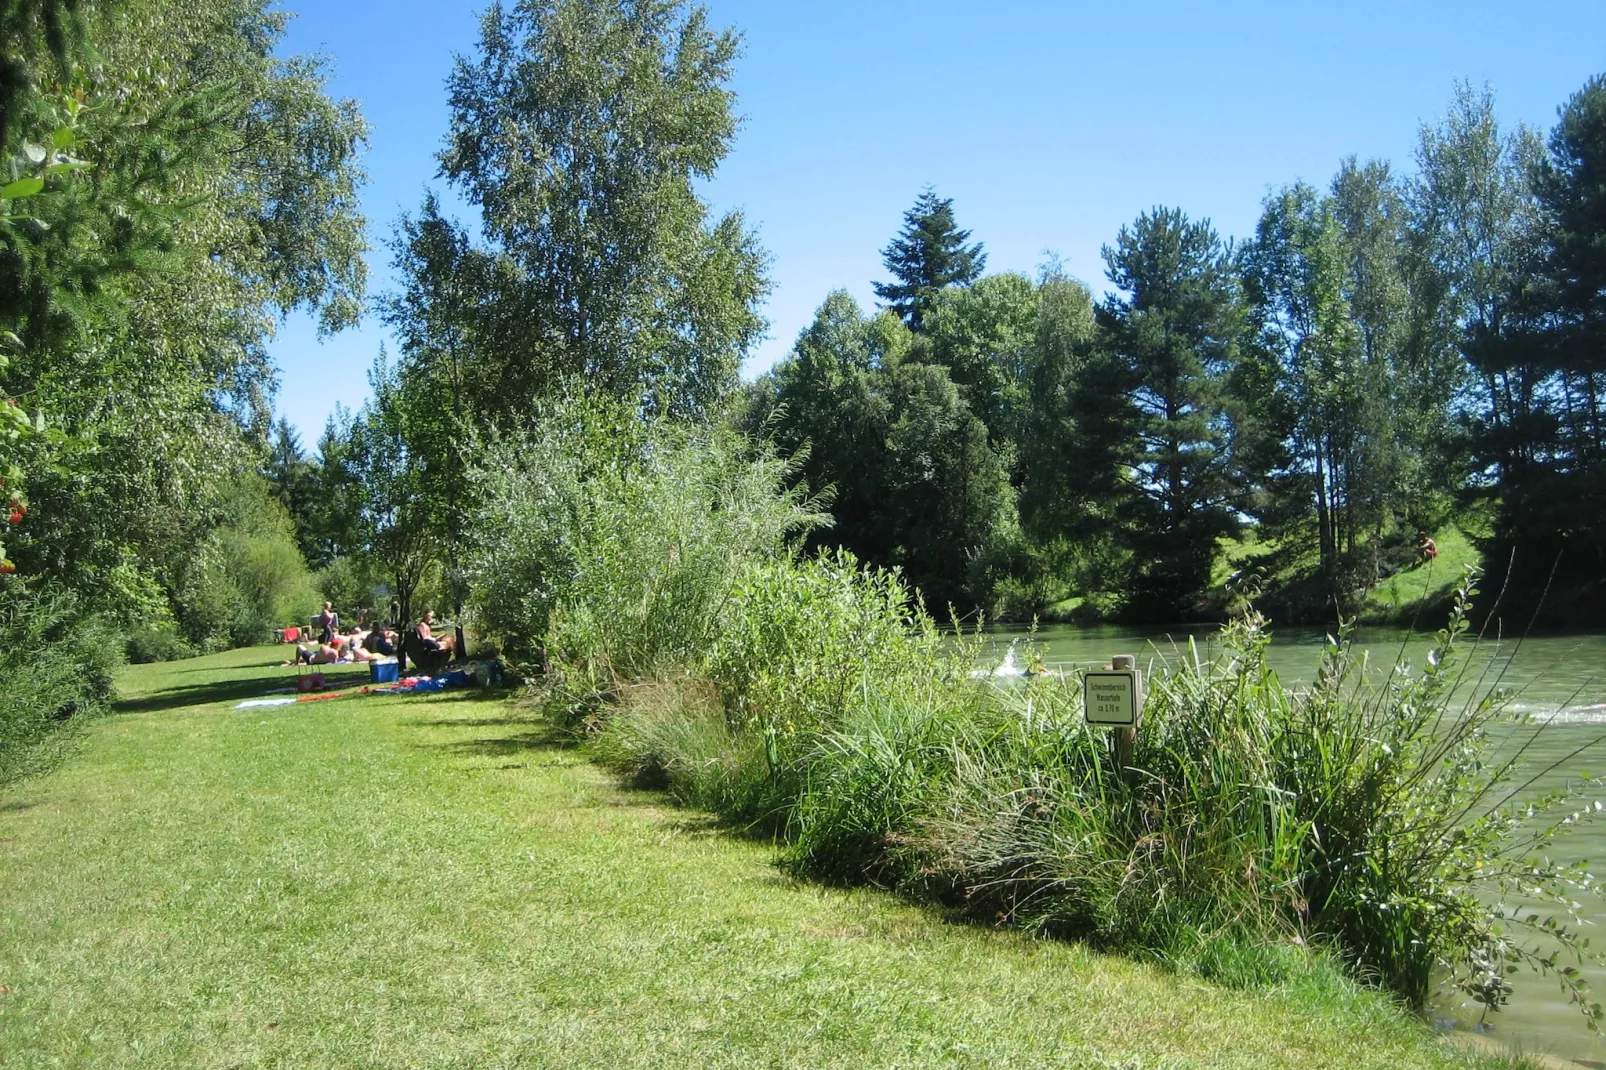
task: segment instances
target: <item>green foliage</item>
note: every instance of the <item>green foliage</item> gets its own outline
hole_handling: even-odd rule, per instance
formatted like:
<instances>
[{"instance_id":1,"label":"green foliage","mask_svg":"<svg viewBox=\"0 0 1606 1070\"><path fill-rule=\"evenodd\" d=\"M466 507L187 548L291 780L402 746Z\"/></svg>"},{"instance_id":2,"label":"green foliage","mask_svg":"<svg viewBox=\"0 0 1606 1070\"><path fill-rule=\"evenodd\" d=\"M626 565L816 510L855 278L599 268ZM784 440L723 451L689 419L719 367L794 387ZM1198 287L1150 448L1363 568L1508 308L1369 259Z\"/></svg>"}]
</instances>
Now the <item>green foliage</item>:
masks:
<instances>
[{"instance_id":1,"label":"green foliage","mask_svg":"<svg viewBox=\"0 0 1606 1070\"><path fill-rule=\"evenodd\" d=\"M387 610L388 599L377 599L373 591L382 586L380 578L371 571L369 558L361 556L336 558L314 574L314 585L325 600L331 601L343 617L349 617L354 624L358 615L366 608L382 617Z\"/></svg>"},{"instance_id":2,"label":"green foliage","mask_svg":"<svg viewBox=\"0 0 1606 1070\"><path fill-rule=\"evenodd\" d=\"M440 459L440 453L420 448L438 401L433 395L408 389L399 369L389 364L382 349L370 373L371 398L345 428L331 428L324 453L324 465L336 494L336 511L349 515L354 544L388 580L407 620L421 616L422 606L415 605L419 592L443 556L441 512L445 500L433 491L438 476L429 463Z\"/></svg>"},{"instance_id":3,"label":"green foliage","mask_svg":"<svg viewBox=\"0 0 1606 1070\"><path fill-rule=\"evenodd\" d=\"M1217 539L1235 528L1231 506L1235 490L1228 460L1224 390L1242 332L1242 306L1228 256L1209 222L1192 222L1180 210L1158 209L1121 230L1115 246L1103 249L1110 279L1120 291L1098 307L1098 320L1111 352L1111 376L1103 383L1108 405L1127 426L1128 441L1118 462L1130 472L1128 492L1117 506L1122 541L1133 551L1135 571L1129 612L1152 620L1192 616L1211 575Z\"/></svg>"},{"instance_id":4,"label":"green foliage","mask_svg":"<svg viewBox=\"0 0 1606 1070\"><path fill-rule=\"evenodd\" d=\"M104 710L113 690L113 674L121 658L121 637L104 622L82 617L69 594L51 593L34 594L14 584L0 589L0 787L47 769L60 757L74 730Z\"/></svg>"},{"instance_id":5,"label":"green foliage","mask_svg":"<svg viewBox=\"0 0 1606 1070\"><path fill-rule=\"evenodd\" d=\"M275 55L286 17L259 0L138 0L120 5L23 4L18 39L7 38L7 63L21 56L27 75L0 88L10 120L3 148L12 195L0 202L0 332L13 351L0 374L0 394L23 394L47 416L46 431L22 442L2 466L26 470L29 509L8 547L23 574L42 574L78 593L81 612L106 612L126 623L167 614L180 587L212 606L238 601L232 593L201 597L192 557L226 516L226 491L240 470L255 467L252 438L263 435L272 376L263 348L277 314L299 306L319 313L329 330L353 322L364 280L362 221L355 209L356 157L365 133L354 105L325 97L323 63ZM50 12L73 12L73 47L58 47L64 24Z\"/></svg>"},{"instance_id":6,"label":"green foliage","mask_svg":"<svg viewBox=\"0 0 1606 1070\"><path fill-rule=\"evenodd\" d=\"M974 607L979 593L968 589L971 561L1014 510L1005 462L945 367L916 361L909 333L888 315L868 320L847 293L832 293L798 341L792 357L775 368L756 423L785 451L798 459L813 491L831 495L834 525L814 536L814 546L841 546L869 565L903 569L908 581L934 606Z\"/></svg>"},{"instance_id":7,"label":"green foliage","mask_svg":"<svg viewBox=\"0 0 1606 1070\"><path fill-rule=\"evenodd\" d=\"M794 467L763 450L755 452L740 434L715 426L684 425L659 418L645 422L625 405L604 396L580 394L551 404L531 429L490 445L472 475L480 505L468 567L475 595L471 608L478 624L491 636L522 649L546 647L555 655L633 678L697 658L710 647L731 604L737 579L756 561L775 555L822 519L802 492L790 488Z\"/></svg>"},{"instance_id":8,"label":"green foliage","mask_svg":"<svg viewBox=\"0 0 1606 1070\"><path fill-rule=\"evenodd\" d=\"M474 337L486 381L508 411L553 394L571 377L586 377L607 391L680 413L707 411L733 386L741 357L763 330L756 306L765 293L764 254L739 213L712 219L695 186L714 175L737 130L729 81L740 46L736 33L710 28L705 11L679 0L521 0L486 12L477 53L460 59L450 80L451 127L441 169L482 211L482 229L492 245L488 257L463 251L474 267L460 276L477 290ZM422 233L408 223L397 241L418 252L403 259L420 267L436 262L417 245ZM437 344L444 323L463 321L431 298L432 326L419 325ZM414 277L407 298L422 296L444 282ZM415 320L425 308L406 299L391 312ZM427 226L434 210L428 205L419 225Z\"/></svg>"},{"instance_id":9,"label":"green foliage","mask_svg":"<svg viewBox=\"0 0 1606 1070\"><path fill-rule=\"evenodd\" d=\"M1532 606L1556 562L1576 577L1559 601L1561 612L1571 619L1593 622L1600 593L1606 586L1606 374L1606 331L1601 324L1606 302L1606 118L1606 77L1593 78L1565 104L1544 155L1527 170L1537 217L1527 232L1529 260L1517 263L1516 279L1504 279L1505 318L1485 324L1472 338L1469 353L1491 389L1491 399L1474 432L1480 458L1500 472L1501 507L1496 522L1497 553L1517 555L1524 604Z\"/></svg>"},{"instance_id":10,"label":"green foliage","mask_svg":"<svg viewBox=\"0 0 1606 1070\"><path fill-rule=\"evenodd\" d=\"M1131 772L1116 765L1105 734L1082 723L1079 687L1050 677L1007 691L974 681L891 573L860 570L851 558L747 555L742 569L694 569L696 599L662 599L653 585L684 567L653 565L648 583L628 585L585 549L604 540L545 535L543 578L555 658L547 708L595 732L594 753L616 768L745 827L784 835L797 870L834 880L873 880L992 919L1163 958L1239 983L1284 983L1311 966L1276 949L1296 937L1419 1005L1439 964L1473 997L1498 1007L1517 967L1553 974L1592 1022L1598 1015L1578 975L1560 956L1584 951L1566 919L1592 879L1542 862L1542 850L1562 825L1531 820L1565 801L1562 795L1530 800L1513 778L1524 748L1496 756L1496 724L1510 715L1495 694L1465 702L1454 693L1473 589L1460 589L1451 621L1420 671L1401 665L1380 684L1368 679L1342 633L1328 652L1314 689L1287 690L1266 667L1264 621L1249 610L1224 630L1225 655L1212 663L1191 648L1179 665L1155 672ZM591 485L589 498L560 493L534 515L575 514L577 504L611 520L610 501L631 499L631 480L606 483L618 460L605 457L580 480L549 459L543 485ZM666 543L689 546L685 517L703 511L711 531L723 509L688 495L689 509L638 509L644 556L612 535L615 557L650 564ZM1486 889L1545 901L1559 918L1485 905ZM637 613L651 606L683 625L667 643ZM757 488L783 511L791 501L772 479ZM560 421L577 444L592 421ZM600 450L569 446L572 463ZM703 628L688 637L689 604ZM636 449L628 472L656 451Z\"/></svg>"},{"instance_id":11,"label":"green foliage","mask_svg":"<svg viewBox=\"0 0 1606 1070\"><path fill-rule=\"evenodd\" d=\"M176 590L178 624L185 639L201 650L266 642L275 628L305 620L319 603L318 590L297 547L290 517L261 480L244 480L230 492L224 503L224 522L196 547Z\"/></svg>"},{"instance_id":12,"label":"green foliage","mask_svg":"<svg viewBox=\"0 0 1606 1070\"><path fill-rule=\"evenodd\" d=\"M1590 876L1543 861L1565 793L1534 799L1516 775L1524 756L1521 722L1496 694L1466 696L1459 667L1474 590L1468 577L1424 667L1397 665L1382 679L1368 675L1341 630L1310 688L1286 689L1265 664L1265 621L1247 607L1223 629L1223 656L1207 661L1192 645L1176 665L1155 667L1131 766L1118 765L1107 734L1084 723L1077 683L1049 676L1004 689L971 677L967 652L947 645L896 573L864 568L846 554L797 559L787 542L815 519L790 481L795 469L725 429L646 420L617 402L585 396L550 407L528 432L492 445L475 474L485 509L475 520L476 615L496 637L548 652L547 713L592 734L594 753L617 769L746 828L784 836L795 869L834 880L872 880L985 917L1165 959L1240 983L1285 983L1305 968L1282 949L1294 938L1419 1006L1441 964L1471 996L1497 1008L1517 967L1553 974L1592 1023L1599 1013L1565 955L1581 955L1573 896L1594 890ZM1554 920L1530 907L1488 906L1488 890L1555 908Z\"/></svg>"},{"instance_id":13,"label":"green foliage","mask_svg":"<svg viewBox=\"0 0 1606 1070\"><path fill-rule=\"evenodd\" d=\"M127 660L134 664L141 664L181 660L195 655L195 649L188 643L171 621L136 625L129 633L126 646Z\"/></svg>"},{"instance_id":14,"label":"green foliage","mask_svg":"<svg viewBox=\"0 0 1606 1070\"><path fill-rule=\"evenodd\" d=\"M903 229L883 251L883 264L896 281L874 284L875 294L913 331L925 330L925 317L939 293L951 286L966 286L981 276L987 260L981 243L965 246L971 233L956 226L951 199L939 198L931 187L927 187L904 215Z\"/></svg>"},{"instance_id":15,"label":"green foliage","mask_svg":"<svg viewBox=\"0 0 1606 1070\"><path fill-rule=\"evenodd\" d=\"M982 277L971 285L948 287L933 294L921 324L930 339L931 360L946 367L972 410L997 441L1019 442L1027 409L1040 321L1038 287L1024 275L1009 273Z\"/></svg>"}]
</instances>

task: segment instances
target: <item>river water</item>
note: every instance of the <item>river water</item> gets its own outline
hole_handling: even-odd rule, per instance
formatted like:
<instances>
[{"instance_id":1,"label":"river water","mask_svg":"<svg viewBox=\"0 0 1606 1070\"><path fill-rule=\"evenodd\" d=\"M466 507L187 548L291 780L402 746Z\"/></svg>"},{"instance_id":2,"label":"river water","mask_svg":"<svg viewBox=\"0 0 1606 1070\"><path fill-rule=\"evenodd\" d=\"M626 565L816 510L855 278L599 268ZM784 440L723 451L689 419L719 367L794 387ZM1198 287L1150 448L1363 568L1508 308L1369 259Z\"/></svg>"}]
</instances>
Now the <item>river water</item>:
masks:
<instances>
[{"instance_id":1,"label":"river water","mask_svg":"<svg viewBox=\"0 0 1606 1070\"><path fill-rule=\"evenodd\" d=\"M1567 634L1483 643L1471 656L1469 676L1511 692L1510 708L1530 713L1541 726L1524 759L1538 770L1589 742L1606 739L1606 634ZM1021 628L991 628L979 657L980 668L1027 664L1026 644L1032 643L1046 668L1067 673L1104 664L1112 654L1136 653L1140 667L1186 657L1190 636L1206 655L1218 652L1212 628L1162 630L1113 627L1042 626L1033 636ZM1527 1054L1544 1053L1583 1065L1606 1066L1606 1038L1589 1033L1576 1009L1568 1005L1556 982L1525 972L1515 975L1516 990L1508 1007L1490 1016L1480 1030ZM1327 636L1320 629L1275 630L1267 660L1285 684L1297 685L1314 679ZM1386 668L1402 657L1419 666L1432 643L1432 636L1395 629L1367 629L1356 634L1355 647L1367 651L1372 665ZM1551 852L1559 860L1593 859L1606 878L1606 819L1570 829ZM1584 774L1606 774L1605 743L1559 769L1536 788L1551 787ZM1442 1023L1475 1028L1479 1013L1447 994L1433 1014ZM1585 903L1591 943L1606 951L1606 900ZM1606 1003L1606 963L1584 964L1596 1000ZM1606 801L1606 786L1593 793Z\"/></svg>"}]
</instances>

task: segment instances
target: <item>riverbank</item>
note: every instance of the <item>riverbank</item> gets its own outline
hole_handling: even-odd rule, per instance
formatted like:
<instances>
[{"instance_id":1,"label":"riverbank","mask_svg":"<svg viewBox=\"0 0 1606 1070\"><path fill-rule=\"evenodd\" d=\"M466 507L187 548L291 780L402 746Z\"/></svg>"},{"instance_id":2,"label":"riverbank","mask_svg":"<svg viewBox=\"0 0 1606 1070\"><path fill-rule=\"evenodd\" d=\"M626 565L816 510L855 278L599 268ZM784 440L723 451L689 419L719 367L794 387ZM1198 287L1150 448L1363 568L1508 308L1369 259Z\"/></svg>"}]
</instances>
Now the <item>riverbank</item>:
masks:
<instances>
[{"instance_id":1,"label":"riverbank","mask_svg":"<svg viewBox=\"0 0 1606 1070\"><path fill-rule=\"evenodd\" d=\"M1228 989L1076 946L957 924L877 891L824 888L783 877L770 846L729 836L653 793L623 789L501 696L370 697L241 711L232 706L282 677L275 647L126 670L123 712L90 728L80 753L55 773L0 795L0 1066L738 1067L1135 1066L1505 1066L1451 1048L1375 994L1346 987L1253 993Z\"/></svg>"},{"instance_id":2,"label":"riverbank","mask_svg":"<svg viewBox=\"0 0 1606 1070\"><path fill-rule=\"evenodd\" d=\"M1255 605L1280 626L1333 627L1337 621L1332 594L1322 580L1318 555L1314 546L1259 541L1251 529L1240 538L1222 539L1212 585L1193 625L1223 621L1238 597L1235 588L1256 591ZM1430 562L1418 559L1412 551L1398 547L1379 564L1380 578L1363 589L1350 592L1356 619L1363 625L1437 628L1454 602L1454 592L1469 567L1484 568L1483 554L1468 533L1454 523L1433 532L1438 556ZM1100 592L1092 598L1074 597L1048 605L1038 617L1040 623L1087 627L1123 623L1111 592ZM1487 597L1478 606L1480 612L1488 610L1493 599Z\"/></svg>"}]
</instances>

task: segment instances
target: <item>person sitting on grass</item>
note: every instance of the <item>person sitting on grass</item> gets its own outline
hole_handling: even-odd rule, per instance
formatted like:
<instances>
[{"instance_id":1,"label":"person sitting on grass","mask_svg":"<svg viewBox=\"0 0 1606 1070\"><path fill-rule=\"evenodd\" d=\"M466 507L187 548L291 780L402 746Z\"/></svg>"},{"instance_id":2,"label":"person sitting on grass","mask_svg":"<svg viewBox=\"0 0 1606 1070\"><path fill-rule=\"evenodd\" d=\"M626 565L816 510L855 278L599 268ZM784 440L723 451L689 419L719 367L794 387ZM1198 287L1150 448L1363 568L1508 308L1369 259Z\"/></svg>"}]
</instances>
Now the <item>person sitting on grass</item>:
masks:
<instances>
[{"instance_id":1,"label":"person sitting on grass","mask_svg":"<svg viewBox=\"0 0 1606 1070\"><path fill-rule=\"evenodd\" d=\"M434 610L428 609L424 614L417 626L417 633L422 644L430 651L439 651L448 648L443 645L441 641L434 638L431 626L435 619Z\"/></svg>"},{"instance_id":2,"label":"person sitting on grass","mask_svg":"<svg viewBox=\"0 0 1606 1070\"><path fill-rule=\"evenodd\" d=\"M1417 551L1421 562L1429 562L1435 559L1438 553L1436 542L1424 531L1418 533Z\"/></svg>"},{"instance_id":3,"label":"person sitting on grass","mask_svg":"<svg viewBox=\"0 0 1606 1070\"><path fill-rule=\"evenodd\" d=\"M364 648L364 633L353 627L345 633L333 635L328 643L320 644L316 647L298 647L297 664L320 665L371 661L380 656Z\"/></svg>"},{"instance_id":4,"label":"person sitting on grass","mask_svg":"<svg viewBox=\"0 0 1606 1070\"><path fill-rule=\"evenodd\" d=\"M386 625L381 624L374 627L363 640L362 645L367 651L374 655L386 657L394 657L397 651L398 638L395 632Z\"/></svg>"}]
</instances>

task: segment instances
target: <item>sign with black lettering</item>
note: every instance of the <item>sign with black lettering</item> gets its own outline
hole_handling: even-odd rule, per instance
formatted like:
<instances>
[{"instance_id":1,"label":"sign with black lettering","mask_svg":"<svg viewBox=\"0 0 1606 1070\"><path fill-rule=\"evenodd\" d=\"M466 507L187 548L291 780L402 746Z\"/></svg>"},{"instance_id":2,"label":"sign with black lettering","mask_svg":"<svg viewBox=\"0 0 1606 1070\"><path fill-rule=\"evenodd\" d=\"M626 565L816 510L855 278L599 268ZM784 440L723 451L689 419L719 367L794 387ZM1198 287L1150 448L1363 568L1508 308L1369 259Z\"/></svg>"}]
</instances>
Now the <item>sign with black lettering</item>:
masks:
<instances>
[{"instance_id":1,"label":"sign with black lettering","mask_svg":"<svg viewBox=\"0 0 1606 1070\"><path fill-rule=\"evenodd\" d=\"M1085 719L1088 724L1127 727L1136 727L1142 703L1141 678L1139 670L1117 670L1089 671L1084 675L1084 699Z\"/></svg>"}]
</instances>

